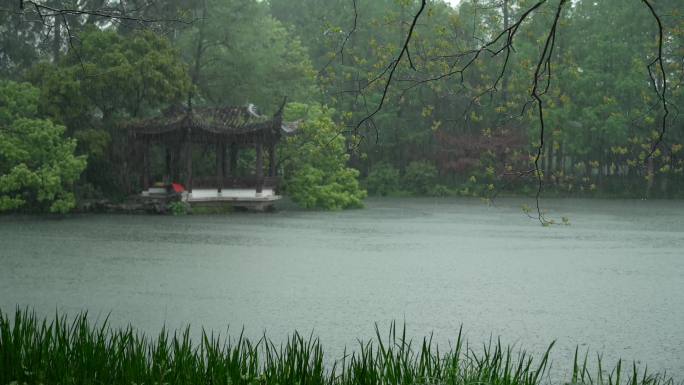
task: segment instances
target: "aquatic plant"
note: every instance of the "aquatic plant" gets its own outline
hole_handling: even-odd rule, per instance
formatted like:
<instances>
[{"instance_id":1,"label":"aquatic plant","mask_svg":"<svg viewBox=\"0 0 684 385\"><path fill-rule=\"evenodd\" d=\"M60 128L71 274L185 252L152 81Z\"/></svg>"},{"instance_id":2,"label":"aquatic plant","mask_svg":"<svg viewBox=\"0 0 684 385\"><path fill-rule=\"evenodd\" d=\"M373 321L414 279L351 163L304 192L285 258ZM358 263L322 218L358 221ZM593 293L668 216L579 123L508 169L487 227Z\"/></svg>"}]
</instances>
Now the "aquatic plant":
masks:
<instances>
[{"instance_id":1,"label":"aquatic plant","mask_svg":"<svg viewBox=\"0 0 684 385\"><path fill-rule=\"evenodd\" d=\"M553 343L538 360L523 351L516 352L497 341L484 345L482 349L475 349L465 342L460 331L454 345L446 352L440 351L429 336L416 345L406 335L405 328L399 330L393 323L386 338L382 336L377 325L375 341L359 342L358 350L335 361L326 361L320 341L312 335L305 337L295 332L284 344L277 345L265 336L253 342L241 333L237 338L226 338L202 330L200 341L196 345L191 341L189 328L171 334L164 328L156 338L148 338L130 326L123 328L111 328L106 320L100 324L90 322L85 312L71 319L58 313L53 320L41 319L32 311L18 309L12 318L0 312L0 384L272 384L327 385L416 384L462 384L533 385L548 382L549 353ZM639 371L636 365L624 373L621 362L610 372L605 372L600 357L596 374L590 374L586 354L582 362L576 353L571 382L592 385L674 385L674 379Z\"/></svg>"},{"instance_id":2,"label":"aquatic plant","mask_svg":"<svg viewBox=\"0 0 684 385\"><path fill-rule=\"evenodd\" d=\"M189 211L189 206L186 202L180 201L174 201L168 204L168 210L170 211L172 215L177 216L186 215Z\"/></svg>"}]
</instances>

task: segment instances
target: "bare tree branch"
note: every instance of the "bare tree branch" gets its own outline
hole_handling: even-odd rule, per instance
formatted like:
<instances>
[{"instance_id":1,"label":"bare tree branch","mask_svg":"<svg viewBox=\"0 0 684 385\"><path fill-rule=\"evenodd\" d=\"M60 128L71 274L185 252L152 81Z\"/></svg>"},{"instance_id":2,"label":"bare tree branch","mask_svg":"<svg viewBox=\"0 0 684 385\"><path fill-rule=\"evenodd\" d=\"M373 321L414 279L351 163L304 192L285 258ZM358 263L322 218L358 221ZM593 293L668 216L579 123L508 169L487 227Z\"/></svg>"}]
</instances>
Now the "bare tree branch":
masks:
<instances>
[{"instance_id":1,"label":"bare tree branch","mask_svg":"<svg viewBox=\"0 0 684 385\"><path fill-rule=\"evenodd\" d=\"M657 24L658 30L658 45L656 58L651 62L647 66L650 79L655 92L662 105L663 113L660 130L657 140L652 144L651 149L644 161L651 158L664 138L667 126L667 120L670 113L668 106L667 95L667 75L663 60L664 29L660 17L657 13L649 0L641 0L648 8ZM661 86L658 85L657 76L653 71L658 71L662 82Z\"/></svg>"},{"instance_id":2,"label":"bare tree branch","mask_svg":"<svg viewBox=\"0 0 684 385\"><path fill-rule=\"evenodd\" d=\"M186 21L179 19L153 19L136 16L130 16L121 10L107 9L102 9L98 10L92 9L60 8L49 6L37 1L31 0L19 0L19 6L20 10L24 10L25 4L32 5L42 17L50 17L66 15L71 15L80 16L84 15L98 17L108 19L113 19L143 23L176 22L187 24L191 24L193 21Z\"/></svg>"},{"instance_id":3,"label":"bare tree branch","mask_svg":"<svg viewBox=\"0 0 684 385\"><path fill-rule=\"evenodd\" d=\"M369 114L359 121L354 129L354 132L358 132L359 128L365 123L373 120L373 118L382 108L387 97L387 94L393 79L395 72L403 57L408 54L409 46L411 40L418 20L426 7L426 0L421 0L421 4L420 7L413 17L411 24L403 45L397 57L387 67L380 77L376 78L376 80L383 76L388 70L389 72L383 88L381 99L376 108ZM366 88L373 83L373 81L366 85Z\"/></svg>"},{"instance_id":4,"label":"bare tree branch","mask_svg":"<svg viewBox=\"0 0 684 385\"><path fill-rule=\"evenodd\" d=\"M537 218L543 226L551 223L544 216L540 206L540 199L543 187L543 175L540 169L539 164L545 143L545 123L542 96L548 91L552 74L551 67L553 50L555 46L555 41L557 29L563 7L568 0L560 0L556 10L555 16L544 46L535 70L531 95L537 103L538 114L538 118L540 125L539 143L534 161L534 172L537 178L538 184L535 198L537 213ZM542 88L540 88L539 81L541 77L546 77Z\"/></svg>"},{"instance_id":5,"label":"bare tree branch","mask_svg":"<svg viewBox=\"0 0 684 385\"><path fill-rule=\"evenodd\" d=\"M352 35L356 32L358 20L357 0L352 0L354 16L353 20L353 24L351 28L345 37L338 51L336 51L334 55L318 72L319 76L325 72L326 70L333 62L338 56L341 58L341 62L344 63L344 51L346 46Z\"/></svg>"}]
</instances>

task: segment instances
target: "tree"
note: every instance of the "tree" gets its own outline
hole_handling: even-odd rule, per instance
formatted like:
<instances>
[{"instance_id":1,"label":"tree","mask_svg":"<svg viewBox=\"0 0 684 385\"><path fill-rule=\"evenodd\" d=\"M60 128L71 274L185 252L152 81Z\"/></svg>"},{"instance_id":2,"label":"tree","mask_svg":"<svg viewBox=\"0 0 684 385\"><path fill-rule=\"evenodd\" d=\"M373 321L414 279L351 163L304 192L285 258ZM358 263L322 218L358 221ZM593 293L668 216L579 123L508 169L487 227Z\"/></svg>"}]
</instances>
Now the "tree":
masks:
<instances>
[{"instance_id":1,"label":"tree","mask_svg":"<svg viewBox=\"0 0 684 385\"><path fill-rule=\"evenodd\" d=\"M268 108L277 106L286 95L290 100L309 101L316 92L313 81L314 73L307 52L298 39L282 23L270 16L267 3L255 0L204 0L196 3L195 7L188 10L195 15L197 22L180 34L177 42L190 69L190 73L197 90L193 104L228 105L242 105L251 103Z\"/></svg>"},{"instance_id":2,"label":"tree","mask_svg":"<svg viewBox=\"0 0 684 385\"><path fill-rule=\"evenodd\" d=\"M388 162L403 172L409 162L423 160L435 162L439 170L439 182L494 195L502 188L515 188L517 192L541 193L541 187L561 193L596 193L644 195L644 190L667 196L681 194L682 142L673 114L676 98L682 96L682 23L680 6L674 1L639 1L483 0L463 1L456 10L439 1L395 0L369 2L308 0L305 10L293 10L285 0L271 0L274 16L296 27L312 55L327 102L344 118L352 111L343 135L363 137L355 165L363 171L380 162ZM472 179L486 184L472 187ZM669 125L668 135L660 138Z\"/></svg>"},{"instance_id":3,"label":"tree","mask_svg":"<svg viewBox=\"0 0 684 385\"><path fill-rule=\"evenodd\" d=\"M42 84L42 105L48 113L68 124L75 123L73 119L91 119L98 116L104 123L109 123L117 116L130 116L135 117L157 109L170 103L178 102L185 96L190 85L186 67L179 59L179 53L165 38L147 30L137 31L128 36L123 36L111 29L102 30L91 26L80 34L78 46L70 50L65 58L57 67L44 65L38 68L34 77L36 81ZM73 101L77 101L80 108L74 109Z\"/></svg>"},{"instance_id":4,"label":"tree","mask_svg":"<svg viewBox=\"0 0 684 385\"><path fill-rule=\"evenodd\" d=\"M289 103L286 110L287 120L302 119L297 135L286 138L281 150L283 167L285 174L285 192L297 203L303 207L336 210L349 208L362 207L366 192L358 184L359 171L346 166L348 159L345 149L345 138L337 133L338 128L332 119L333 111L322 106L297 103Z\"/></svg>"},{"instance_id":5,"label":"tree","mask_svg":"<svg viewBox=\"0 0 684 385\"><path fill-rule=\"evenodd\" d=\"M75 206L75 198L72 190L73 186L86 166L86 158L82 156L75 156L76 140L64 137L65 128L48 120L36 118L38 95L38 90L26 83L3 81L0 85L0 211L24 209L55 213L66 213Z\"/></svg>"},{"instance_id":6,"label":"tree","mask_svg":"<svg viewBox=\"0 0 684 385\"><path fill-rule=\"evenodd\" d=\"M4 16L28 23L17 37L2 29L0 35L29 50L25 64L52 51L65 70L37 80L50 96L69 132L91 156L92 165L105 142L103 123L155 111L171 101L140 103L137 89L126 89L128 76L107 79L109 72L83 71L80 65L95 55L98 68L114 69L117 57L107 52L109 36L90 37L93 25L126 37L140 36L141 24L167 36L185 60L193 86L179 90L178 100L195 105L240 104L252 102L267 109L286 95L295 100L327 106L350 155L349 164L366 176L378 164L387 163L404 175L410 163L425 161L437 166L436 183L471 194L494 196L503 188L539 196L543 189L565 194L618 194L674 196L681 193L683 168L681 124L674 119L677 104L682 100L683 56L681 6L676 0L595 1L583 0L463 0L456 9L439 0L302 0L297 8L287 0L237 0L167 1L127 0L114 10L100 0L23 2L38 7L43 23L33 7ZM121 93L102 85L122 83ZM6 72L19 76L21 64ZM7 50L18 58L24 49ZM101 47L88 54L87 45ZM192 23L161 22L176 19ZM93 85L87 93L81 83ZM112 99L101 96L113 90Z\"/></svg>"},{"instance_id":7,"label":"tree","mask_svg":"<svg viewBox=\"0 0 684 385\"><path fill-rule=\"evenodd\" d=\"M386 162L381 162L376 164L375 164L365 180L365 185L369 193L377 195L384 196L396 191L398 187L400 176L398 170L390 164Z\"/></svg>"},{"instance_id":8,"label":"tree","mask_svg":"<svg viewBox=\"0 0 684 385\"><path fill-rule=\"evenodd\" d=\"M40 64L33 69L30 79L41 88L40 110L55 121L66 125L69 134L79 139L79 151L89 156L89 166L85 174L86 180L102 192L113 196L122 195L129 192L133 183L131 161L131 148L127 142L127 133L120 124L123 120L155 113L171 104L180 103L186 96L190 86L187 68L180 58L180 54L167 39L148 30L134 31L125 37L112 29L101 30L95 27L88 27L79 36L79 44L73 48L59 61L57 66L47 63Z\"/></svg>"}]
</instances>

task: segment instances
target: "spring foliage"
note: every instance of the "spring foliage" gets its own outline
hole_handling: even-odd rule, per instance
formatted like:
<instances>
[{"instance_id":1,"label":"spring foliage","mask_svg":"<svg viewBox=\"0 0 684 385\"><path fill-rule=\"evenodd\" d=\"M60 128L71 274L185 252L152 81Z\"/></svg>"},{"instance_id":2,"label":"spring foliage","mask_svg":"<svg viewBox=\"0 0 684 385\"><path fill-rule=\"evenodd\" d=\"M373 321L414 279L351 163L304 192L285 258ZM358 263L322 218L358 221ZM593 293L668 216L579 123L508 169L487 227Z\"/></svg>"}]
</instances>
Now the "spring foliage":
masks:
<instances>
[{"instance_id":1,"label":"spring foliage","mask_svg":"<svg viewBox=\"0 0 684 385\"><path fill-rule=\"evenodd\" d=\"M65 128L48 120L35 118L37 108L38 90L26 83L2 82L0 86L0 212L28 208L39 211L55 213L66 213L75 206L75 198L72 191L73 185L85 168L87 160L82 156L75 156L76 140L64 137Z\"/></svg>"},{"instance_id":2,"label":"spring foliage","mask_svg":"<svg viewBox=\"0 0 684 385\"><path fill-rule=\"evenodd\" d=\"M353 1L303 0L295 8L290 0L165 0L162 7L141 5L142 0L131 0L130 16L151 20L184 20L192 23L160 22L143 29L133 20L111 23L100 17L72 14L41 21L30 9L0 15L0 56L0 77L28 80L40 89L39 114L65 126L67 135L79 140L78 152L88 155L88 167L81 180L114 199L137 190L139 174L131 164L124 130L116 130L133 117L157 115L170 105L214 106L254 104L269 112L285 97L306 104L330 106L332 119L367 139L353 146L357 151L349 165L359 170L371 192L385 195L390 188L413 194L486 196L502 188L523 194L536 191L536 178L528 171L540 141L540 122L529 96L535 69L558 1L545 3L516 28L513 52L496 55L480 51L481 46L517 21L534 2L519 0L462 1L455 5L442 1L429 1L415 28L406 56L397 64L392 83L385 93L389 67L395 61L421 1L391 0ZM678 197L684 190L684 131L674 109L684 101L682 58L684 54L684 27L679 0L658 0L656 8L663 24L663 61L669 84L665 93L670 110L667 134L654 150L664 114L647 70L658 51L657 25L644 2L577 0L565 2L551 60L552 68L548 92L543 95L546 131L539 164L545 190L563 194ZM354 207L354 192L326 200L342 191L329 180L346 186L351 173L340 172L333 177L314 162L300 168L290 190L305 207ZM412 162L426 162L437 168L436 176L424 178L426 169L409 169ZM392 186L394 176L373 169L380 164L389 164L399 173L398 186ZM91 0L73 3L76 10L99 8L102 2ZM346 144L321 142L323 152ZM495 53L502 49L506 38L487 48ZM382 108L363 124L359 124L383 101ZM305 186L330 186L326 191Z\"/></svg>"},{"instance_id":3,"label":"spring foliage","mask_svg":"<svg viewBox=\"0 0 684 385\"><path fill-rule=\"evenodd\" d=\"M397 190L399 183L399 171L390 164L386 162L379 162L378 164L374 165L365 181L368 192L375 195L385 196Z\"/></svg>"},{"instance_id":4,"label":"spring foliage","mask_svg":"<svg viewBox=\"0 0 684 385\"><path fill-rule=\"evenodd\" d=\"M288 104L285 117L289 120L302 119L297 135L285 139L282 151L285 173L285 188L290 197L302 207L336 210L363 206L366 191L361 188L358 181L359 171L346 166L349 156L346 152L345 137L339 134L340 129L332 119L333 111L325 107L298 103Z\"/></svg>"}]
</instances>

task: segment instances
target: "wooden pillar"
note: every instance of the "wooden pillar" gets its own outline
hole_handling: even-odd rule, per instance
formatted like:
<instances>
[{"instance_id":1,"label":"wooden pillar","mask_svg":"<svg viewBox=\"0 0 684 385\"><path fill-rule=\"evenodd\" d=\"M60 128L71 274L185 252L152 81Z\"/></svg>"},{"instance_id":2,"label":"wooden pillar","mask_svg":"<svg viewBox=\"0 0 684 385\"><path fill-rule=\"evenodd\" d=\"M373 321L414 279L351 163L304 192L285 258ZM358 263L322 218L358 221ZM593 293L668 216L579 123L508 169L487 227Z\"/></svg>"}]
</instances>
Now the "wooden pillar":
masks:
<instances>
[{"instance_id":1,"label":"wooden pillar","mask_svg":"<svg viewBox=\"0 0 684 385\"><path fill-rule=\"evenodd\" d=\"M174 182L175 181L181 182L181 172L182 168L183 152L185 150L183 143L178 143L173 147L172 152L172 163L174 177L173 175Z\"/></svg>"},{"instance_id":2,"label":"wooden pillar","mask_svg":"<svg viewBox=\"0 0 684 385\"><path fill-rule=\"evenodd\" d=\"M168 145L166 145L165 148L165 179L167 179L163 182L169 184L174 182L174 179L172 165L172 158L171 152Z\"/></svg>"},{"instance_id":3,"label":"wooden pillar","mask_svg":"<svg viewBox=\"0 0 684 385\"><path fill-rule=\"evenodd\" d=\"M232 177L236 177L237 175L237 166L238 150L238 146L234 141L232 144L231 142L230 157L230 173Z\"/></svg>"},{"instance_id":4,"label":"wooden pillar","mask_svg":"<svg viewBox=\"0 0 684 385\"><path fill-rule=\"evenodd\" d=\"M262 144L258 142L255 147L256 151L256 166L255 164L256 172L256 193L258 194L262 193L263 187L263 163Z\"/></svg>"},{"instance_id":5,"label":"wooden pillar","mask_svg":"<svg viewBox=\"0 0 684 385\"><path fill-rule=\"evenodd\" d=\"M220 153L222 165L222 172L223 170L222 178L224 179L228 176L229 172L228 166L229 167L231 166L230 165L226 163L226 151L227 147L225 141L222 144L221 155Z\"/></svg>"},{"instance_id":6,"label":"wooden pillar","mask_svg":"<svg viewBox=\"0 0 684 385\"><path fill-rule=\"evenodd\" d=\"M276 148L275 144L271 144L269 148L269 176L272 177L276 176L277 171L276 166Z\"/></svg>"},{"instance_id":7,"label":"wooden pillar","mask_svg":"<svg viewBox=\"0 0 684 385\"><path fill-rule=\"evenodd\" d=\"M149 147L149 139L146 138L143 142L143 190L146 191L150 188L150 170Z\"/></svg>"},{"instance_id":8,"label":"wooden pillar","mask_svg":"<svg viewBox=\"0 0 684 385\"><path fill-rule=\"evenodd\" d=\"M185 144L186 168L186 185L185 187L190 194L192 191L192 144L188 138Z\"/></svg>"},{"instance_id":9,"label":"wooden pillar","mask_svg":"<svg viewBox=\"0 0 684 385\"><path fill-rule=\"evenodd\" d=\"M219 140L216 144L216 176L217 180L218 192L221 193L223 188L224 173L225 157L225 145L223 140Z\"/></svg>"}]
</instances>

